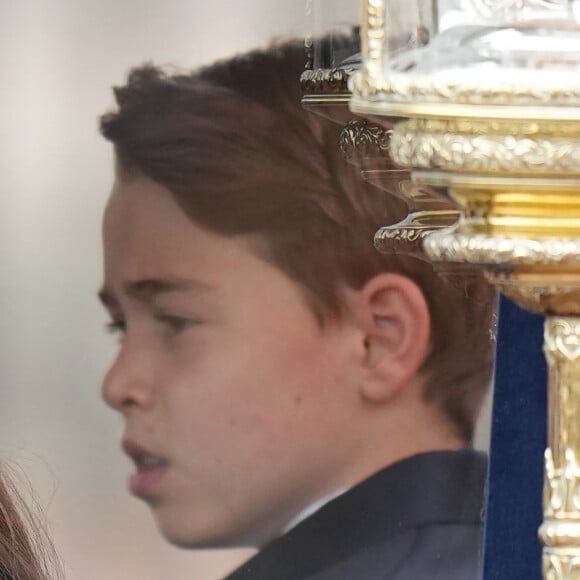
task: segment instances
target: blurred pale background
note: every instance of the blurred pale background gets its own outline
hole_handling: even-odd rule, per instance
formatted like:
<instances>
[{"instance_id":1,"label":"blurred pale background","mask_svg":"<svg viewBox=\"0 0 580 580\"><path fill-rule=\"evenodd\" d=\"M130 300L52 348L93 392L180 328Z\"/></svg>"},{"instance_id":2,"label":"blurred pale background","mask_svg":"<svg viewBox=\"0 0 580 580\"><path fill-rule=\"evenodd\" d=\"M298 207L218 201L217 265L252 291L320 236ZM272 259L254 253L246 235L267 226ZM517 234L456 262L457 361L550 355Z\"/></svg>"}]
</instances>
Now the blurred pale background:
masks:
<instances>
[{"instance_id":1,"label":"blurred pale background","mask_svg":"<svg viewBox=\"0 0 580 580\"><path fill-rule=\"evenodd\" d=\"M232 568L245 553L204 552L188 553L168 547L158 537L147 509L125 493L125 482L130 466L119 450L120 422L99 400L99 381L113 352L114 341L103 332L105 319L95 297L101 278L100 218L111 181L111 158L108 145L97 135L96 117L112 106L111 85L122 81L128 68L145 60L190 67L264 44L275 37L304 36L304 2L298 0L222 0L218 2L194 0L26 0L18 1L0 0L0 133L2 137L0 161L0 371L1 375L0 432L0 457L18 465L27 473L51 524L51 529L70 580L216 579Z\"/></svg>"},{"instance_id":2,"label":"blurred pale background","mask_svg":"<svg viewBox=\"0 0 580 580\"><path fill-rule=\"evenodd\" d=\"M191 67L266 43L273 38L304 35L304 2L300 0L167 0L50 0L0 0L0 130L2 139L0 161L0 371L1 375L0 424L0 457L23 468L46 514L69 580L101 580L218 579L248 554L244 551L187 553L166 546L156 533L148 509L125 493L125 479L131 467L119 451L120 422L99 400L99 381L114 350L114 342L103 332L105 317L95 297L101 278L100 218L112 178L111 156L108 145L97 135L96 117L113 105L109 86L122 81L128 68L145 60Z\"/></svg>"}]
</instances>

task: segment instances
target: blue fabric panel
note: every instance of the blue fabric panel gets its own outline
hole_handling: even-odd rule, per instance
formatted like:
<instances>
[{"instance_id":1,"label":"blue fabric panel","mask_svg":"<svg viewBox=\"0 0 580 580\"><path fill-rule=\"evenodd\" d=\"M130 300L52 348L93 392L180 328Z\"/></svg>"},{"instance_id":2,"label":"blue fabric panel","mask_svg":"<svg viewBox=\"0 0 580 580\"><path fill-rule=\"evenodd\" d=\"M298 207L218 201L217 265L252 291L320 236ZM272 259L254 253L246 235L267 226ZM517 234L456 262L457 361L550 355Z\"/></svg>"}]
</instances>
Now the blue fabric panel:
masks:
<instances>
[{"instance_id":1,"label":"blue fabric panel","mask_svg":"<svg viewBox=\"0 0 580 580\"><path fill-rule=\"evenodd\" d=\"M542 349L543 339L543 318L526 312L503 296L500 301L491 440L487 508L484 542L484 580L541 580L541 547L536 532L542 520L543 455L547 437L547 410L546 367Z\"/></svg>"}]
</instances>

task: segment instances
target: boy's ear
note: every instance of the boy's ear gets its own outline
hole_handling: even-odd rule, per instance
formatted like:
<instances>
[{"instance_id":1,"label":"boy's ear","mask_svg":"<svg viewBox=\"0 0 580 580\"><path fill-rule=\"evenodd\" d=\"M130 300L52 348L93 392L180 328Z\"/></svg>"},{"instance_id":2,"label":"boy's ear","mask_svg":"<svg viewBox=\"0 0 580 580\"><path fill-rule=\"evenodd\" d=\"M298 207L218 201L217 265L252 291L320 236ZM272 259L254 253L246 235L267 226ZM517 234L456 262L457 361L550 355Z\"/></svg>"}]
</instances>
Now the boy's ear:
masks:
<instances>
[{"instance_id":1,"label":"boy's ear","mask_svg":"<svg viewBox=\"0 0 580 580\"><path fill-rule=\"evenodd\" d=\"M368 401L377 403L386 401L395 396L416 377L423 362L428 354L430 345L430 317L428 305L422 292L412 280L399 274L384 273L376 276L368 281L357 296L359 320L361 326L363 339L363 355L362 362L364 378L360 386L362 397Z\"/></svg>"}]
</instances>

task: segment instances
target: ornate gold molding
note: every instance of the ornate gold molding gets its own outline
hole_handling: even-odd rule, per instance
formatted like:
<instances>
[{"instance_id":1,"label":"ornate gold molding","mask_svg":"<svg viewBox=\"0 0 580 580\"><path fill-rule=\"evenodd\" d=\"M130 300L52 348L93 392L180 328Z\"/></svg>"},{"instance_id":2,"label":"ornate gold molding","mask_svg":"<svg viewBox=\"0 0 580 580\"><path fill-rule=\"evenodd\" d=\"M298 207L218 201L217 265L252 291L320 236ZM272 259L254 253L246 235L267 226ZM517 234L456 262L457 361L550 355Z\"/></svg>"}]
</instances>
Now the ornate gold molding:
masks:
<instances>
[{"instance_id":1,"label":"ornate gold molding","mask_svg":"<svg viewBox=\"0 0 580 580\"><path fill-rule=\"evenodd\" d=\"M340 147L344 158L348 161L355 162L363 158L375 158L383 160L388 166L392 163L389 157L389 147L390 131L363 119L356 118L349 121L346 126L342 129L340 137Z\"/></svg>"},{"instance_id":2,"label":"ornate gold molding","mask_svg":"<svg viewBox=\"0 0 580 580\"><path fill-rule=\"evenodd\" d=\"M464 70L449 72L444 76L412 74L401 72L389 71L388 78L364 77L364 73L355 75L353 82L353 88L358 97L371 101L385 101L406 103L413 102L452 103L473 105L540 106L580 106L580 83L575 82L571 83L568 75L539 75L537 71L518 74L517 71L511 71L510 77L500 78L496 75L488 79L479 77L467 78Z\"/></svg>"},{"instance_id":3,"label":"ornate gold molding","mask_svg":"<svg viewBox=\"0 0 580 580\"><path fill-rule=\"evenodd\" d=\"M548 580L580 580L580 465L580 353L580 79L562 66L531 67L525 70L499 63L497 69L485 75L476 61L472 67L446 66L443 58L437 74L424 74L414 59L420 52L390 58L387 42L386 0L366 0L363 10L363 67L351 77L351 111L391 123L394 116L407 120L394 128L390 143L391 156L399 166L411 168L414 182L441 189L465 210L458 227L415 236L432 259L483 266L486 276L503 292L525 308L550 316L546 324L545 350L549 369L549 451L546 456L546 510L540 536L544 544L544 578ZM398 234L397 225L379 232L385 242ZM437 46L421 49L436 62ZM499 6L489 0L495 14L510 3Z\"/></svg>"},{"instance_id":4,"label":"ornate gold molding","mask_svg":"<svg viewBox=\"0 0 580 580\"><path fill-rule=\"evenodd\" d=\"M549 378L550 407L554 410L554 418L549 425L548 434L550 454L546 456L553 459L553 464L547 472L549 480L557 478L568 486L562 489L569 495L564 497L565 501L558 511L549 511L549 517L573 517L580 521L580 498L577 494L578 477L580 473L576 460L580 453L580 318L569 316L547 317L545 324L544 350L548 364Z\"/></svg>"},{"instance_id":5,"label":"ornate gold molding","mask_svg":"<svg viewBox=\"0 0 580 580\"><path fill-rule=\"evenodd\" d=\"M416 133L450 133L474 136L481 135L488 135L536 137L580 137L580 127L573 123L557 121L541 121L509 119L487 119L483 120L475 118L469 119L432 119L412 118L400 124L406 131Z\"/></svg>"},{"instance_id":6,"label":"ornate gold molding","mask_svg":"<svg viewBox=\"0 0 580 580\"><path fill-rule=\"evenodd\" d=\"M549 393L550 421L548 430L549 446L545 454L544 521L539 530L539 536L545 546L543 560L544 578L548 580L567 580L580 577L580 466L577 460L580 454L580 373L580 317L548 317L545 324L544 346L549 372Z\"/></svg>"},{"instance_id":7,"label":"ornate gold molding","mask_svg":"<svg viewBox=\"0 0 580 580\"><path fill-rule=\"evenodd\" d=\"M364 29L364 33L361 37L364 60L363 58L365 72L373 78L378 78L381 73L384 64L383 60L385 41L386 43L386 9L384 0L365 0L365 5L366 9L362 12L367 16L366 20L363 24Z\"/></svg>"},{"instance_id":8,"label":"ornate gold molding","mask_svg":"<svg viewBox=\"0 0 580 580\"><path fill-rule=\"evenodd\" d=\"M379 229L374 236L374 244L377 250L387 253L422 253L422 242L424 238L435 230L431 228L420 229L413 221L412 213L404 221L395 226L386 226Z\"/></svg>"},{"instance_id":9,"label":"ornate gold molding","mask_svg":"<svg viewBox=\"0 0 580 580\"><path fill-rule=\"evenodd\" d=\"M578 362L580 366L580 319L570 317L566 318L557 317L555 318L547 318L545 326L545 349L549 364L558 364L572 362ZM576 468L572 469L576 464L575 452L571 449L567 449L565 456L567 465L575 474ZM573 412L571 417L576 423L576 418L580 417L580 408ZM578 393L580 396L580 378L579 376ZM580 437L577 444L580 447ZM570 388L569 383L566 388ZM580 420L578 424L580 429Z\"/></svg>"},{"instance_id":10,"label":"ornate gold molding","mask_svg":"<svg viewBox=\"0 0 580 580\"><path fill-rule=\"evenodd\" d=\"M392 157L399 166L421 169L436 169L469 172L521 172L528 174L580 173L580 147L577 139L563 138L537 138L514 136L510 134L498 135L465 134L455 133L421 133L410 131L408 125L401 123L392 132Z\"/></svg>"},{"instance_id":11,"label":"ornate gold molding","mask_svg":"<svg viewBox=\"0 0 580 580\"><path fill-rule=\"evenodd\" d=\"M565 315L580 315L580 274L568 281L558 281L558 275L553 271L546 275L525 273L521 274L509 270L504 272L492 269L485 272L486 276L490 282L496 286L498 290L527 310L538 314Z\"/></svg>"},{"instance_id":12,"label":"ornate gold molding","mask_svg":"<svg viewBox=\"0 0 580 580\"><path fill-rule=\"evenodd\" d=\"M578 578L580 574L580 554L568 555L562 555L557 552L546 548L543 557L543 578L546 580L569 580Z\"/></svg>"},{"instance_id":13,"label":"ornate gold molding","mask_svg":"<svg viewBox=\"0 0 580 580\"><path fill-rule=\"evenodd\" d=\"M565 463L560 467L556 467L551 449L547 449L545 453L545 465L546 483L544 491L544 514L547 519L567 519L572 518L580 521L580 469L573 450L568 448L565 451ZM543 539L550 545L559 545L558 529L549 525L539 531ZM580 541L580 534L576 538Z\"/></svg>"},{"instance_id":14,"label":"ornate gold molding","mask_svg":"<svg viewBox=\"0 0 580 580\"><path fill-rule=\"evenodd\" d=\"M334 68L330 69L325 69L305 70L301 75L300 79L303 95L336 94L350 94L348 86L348 80L354 71L354 69L341 69Z\"/></svg>"},{"instance_id":15,"label":"ornate gold molding","mask_svg":"<svg viewBox=\"0 0 580 580\"><path fill-rule=\"evenodd\" d=\"M524 265L545 265L580 266L580 239L542 238L537 239L501 236L490 237L489 235L470 232L463 232L458 228L433 235L425 244L425 248L430 257L435 260L458 262L466 262L483 265L504 265L512 267Z\"/></svg>"},{"instance_id":16,"label":"ornate gold molding","mask_svg":"<svg viewBox=\"0 0 580 580\"><path fill-rule=\"evenodd\" d=\"M349 87L354 95L367 98L376 93L376 87L382 77L384 62L383 58L386 39L386 9L384 0L363 0L363 8L362 13L367 17L362 20L361 43L363 62L361 69L353 74L349 83Z\"/></svg>"},{"instance_id":17,"label":"ornate gold molding","mask_svg":"<svg viewBox=\"0 0 580 580\"><path fill-rule=\"evenodd\" d=\"M424 259L429 260L424 251L423 244L426 237L435 232L453 225L459 217L459 210L433 210L431 211L419 211L411 213L400 223L390 226L385 226L377 231L374 238L374 245L380 251L386 253L398 252L415 255Z\"/></svg>"},{"instance_id":18,"label":"ornate gold molding","mask_svg":"<svg viewBox=\"0 0 580 580\"><path fill-rule=\"evenodd\" d=\"M386 0L364 0L361 39L362 40L363 67L352 75L349 84L352 93L351 108L355 113L407 117L476 117L513 119L518 118L557 119L564 120L572 117L580 121L580 82L565 71L499 69L488 75L475 70L471 75L460 68L442 71L435 75L397 70L388 66Z\"/></svg>"}]
</instances>

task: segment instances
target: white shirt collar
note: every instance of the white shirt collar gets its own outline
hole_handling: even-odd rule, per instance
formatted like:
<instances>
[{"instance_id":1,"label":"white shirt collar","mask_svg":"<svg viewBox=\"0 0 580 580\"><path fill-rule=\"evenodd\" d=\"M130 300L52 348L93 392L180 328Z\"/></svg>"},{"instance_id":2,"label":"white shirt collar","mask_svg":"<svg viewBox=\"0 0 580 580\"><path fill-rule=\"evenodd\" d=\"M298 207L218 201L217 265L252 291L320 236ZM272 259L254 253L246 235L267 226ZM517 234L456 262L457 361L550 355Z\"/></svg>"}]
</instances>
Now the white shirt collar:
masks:
<instances>
[{"instance_id":1,"label":"white shirt collar","mask_svg":"<svg viewBox=\"0 0 580 580\"><path fill-rule=\"evenodd\" d=\"M282 529L281 535L283 535L295 527L301 522L306 519L319 510L325 505L339 496L346 492L349 488L344 488L325 496L309 505L290 520L288 524Z\"/></svg>"}]
</instances>

